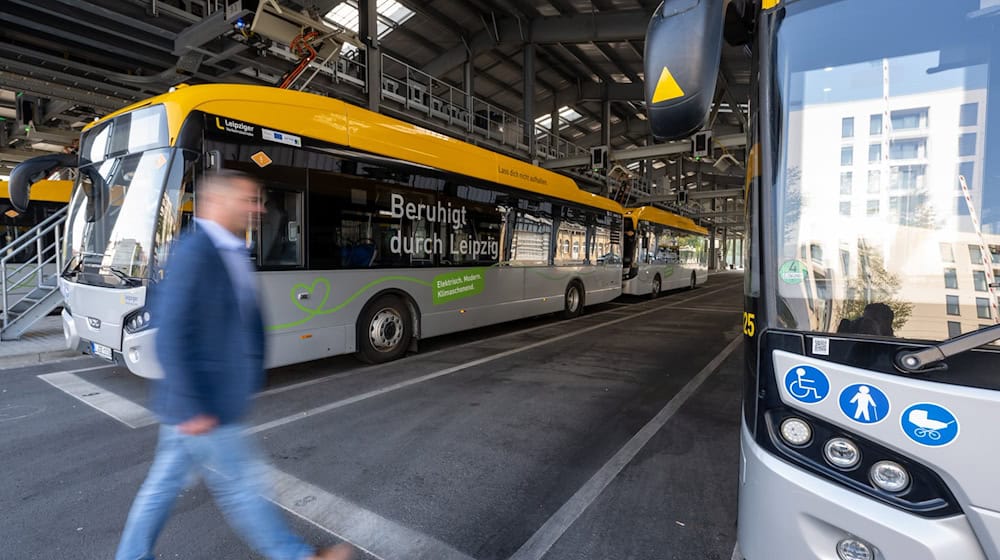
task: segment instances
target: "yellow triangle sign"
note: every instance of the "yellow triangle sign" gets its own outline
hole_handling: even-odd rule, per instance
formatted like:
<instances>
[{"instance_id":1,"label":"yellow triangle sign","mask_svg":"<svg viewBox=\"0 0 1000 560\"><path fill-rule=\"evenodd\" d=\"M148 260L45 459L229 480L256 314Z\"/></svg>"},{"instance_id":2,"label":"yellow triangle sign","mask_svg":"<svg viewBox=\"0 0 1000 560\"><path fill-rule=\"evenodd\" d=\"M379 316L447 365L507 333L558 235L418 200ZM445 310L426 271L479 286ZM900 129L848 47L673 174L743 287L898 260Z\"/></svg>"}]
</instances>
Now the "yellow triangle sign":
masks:
<instances>
[{"instance_id":1,"label":"yellow triangle sign","mask_svg":"<svg viewBox=\"0 0 1000 560\"><path fill-rule=\"evenodd\" d=\"M684 93L666 66L664 67L657 83L652 99L653 104L684 96Z\"/></svg>"}]
</instances>

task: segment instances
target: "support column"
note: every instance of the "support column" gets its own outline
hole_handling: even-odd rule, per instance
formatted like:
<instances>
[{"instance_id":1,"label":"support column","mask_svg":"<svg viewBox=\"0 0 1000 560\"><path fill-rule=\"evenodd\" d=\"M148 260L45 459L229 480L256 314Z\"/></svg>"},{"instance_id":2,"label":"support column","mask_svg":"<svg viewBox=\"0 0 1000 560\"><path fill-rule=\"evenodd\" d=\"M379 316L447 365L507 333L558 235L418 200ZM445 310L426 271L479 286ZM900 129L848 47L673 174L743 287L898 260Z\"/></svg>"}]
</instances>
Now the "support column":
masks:
<instances>
[{"instance_id":1,"label":"support column","mask_svg":"<svg viewBox=\"0 0 1000 560\"><path fill-rule=\"evenodd\" d=\"M602 144L606 149L609 155L608 165L611 165L610 157L611 151L611 104L610 100L605 99L602 104L602 115L601 130ZM610 196L610 180L606 178L605 182L603 196Z\"/></svg>"},{"instance_id":2,"label":"support column","mask_svg":"<svg viewBox=\"0 0 1000 560\"><path fill-rule=\"evenodd\" d=\"M723 270L727 269L727 258L728 238L728 234L729 230L728 227L723 229L722 241L721 245L721 269Z\"/></svg>"},{"instance_id":3,"label":"support column","mask_svg":"<svg viewBox=\"0 0 1000 560\"><path fill-rule=\"evenodd\" d=\"M382 62L378 39L377 6L377 0L360 0L358 5L359 15L359 35L365 45L366 57L366 77L368 108L373 111L378 111L380 106L381 92Z\"/></svg>"},{"instance_id":4,"label":"support column","mask_svg":"<svg viewBox=\"0 0 1000 560\"><path fill-rule=\"evenodd\" d=\"M535 70L534 72L535 60L535 45L532 43L525 43L523 51L524 60L523 64L524 76L523 81L524 123L530 160L535 160L537 156L536 137L534 126Z\"/></svg>"},{"instance_id":5,"label":"support column","mask_svg":"<svg viewBox=\"0 0 1000 560\"><path fill-rule=\"evenodd\" d=\"M467 60L463 65L463 80L464 92L466 96L466 109L472 111L472 99L474 95L474 67L471 60Z\"/></svg>"},{"instance_id":6,"label":"support column","mask_svg":"<svg viewBox=\"0 0 1000 560\"><path fill-rule=\"evenodd\" d=\"M716 238L717 232L717 228L713 226L709 232L709 270L712 271L716 270L718 261L717 254Z\"/></svg>"}]
</instances>

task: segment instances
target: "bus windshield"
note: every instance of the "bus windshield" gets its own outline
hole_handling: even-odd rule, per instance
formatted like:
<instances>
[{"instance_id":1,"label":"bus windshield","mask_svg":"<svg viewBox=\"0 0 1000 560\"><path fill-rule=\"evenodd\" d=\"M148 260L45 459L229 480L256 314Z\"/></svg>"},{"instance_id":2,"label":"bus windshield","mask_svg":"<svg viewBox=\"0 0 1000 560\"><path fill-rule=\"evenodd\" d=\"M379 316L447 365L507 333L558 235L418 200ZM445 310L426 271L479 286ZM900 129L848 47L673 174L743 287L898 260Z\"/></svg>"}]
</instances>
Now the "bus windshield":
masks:
<instances>
[{"instance_id":1,"label":"bus windshield","mask_svg":"<svg viewBox=\"0 0 1000 560\"><path fill-rule=\"evenodd\" d=\"M864 0L816 1L790 2L771 39L775 56L773 99L776 108L774 193L768 210L773 213L774 265L764 272L776 309L769 314L772 327L807 331L931 340L943 340L1000 322L997 279L1000 271L1000 87L1000 4L994 0L913 1L902 11L897 3Z\"/></svg>"}]
</instances>

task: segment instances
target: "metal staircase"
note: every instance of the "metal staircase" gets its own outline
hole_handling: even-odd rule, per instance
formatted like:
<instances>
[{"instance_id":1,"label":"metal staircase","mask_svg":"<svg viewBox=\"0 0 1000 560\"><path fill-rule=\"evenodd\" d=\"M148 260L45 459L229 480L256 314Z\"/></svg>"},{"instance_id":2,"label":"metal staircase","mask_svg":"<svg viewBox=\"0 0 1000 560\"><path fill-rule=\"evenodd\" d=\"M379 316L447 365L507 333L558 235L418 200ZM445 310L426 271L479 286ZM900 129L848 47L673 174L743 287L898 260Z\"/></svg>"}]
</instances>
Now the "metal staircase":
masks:
<instances>
[{"instance_id":1,"label":"metal staircase","mask_svg":"<svg viewBox=\"0 0 1000 560\"><path fill-rule=\"evenodd\" d=\"M62 298L57 285L58 274L63 265L62 242L68 209L64 207L0 250L0 287L2 291L2 327L0 331L0 340L16 340L41 318L46 316L62 304Z\"/></svg>"}]
</instances>

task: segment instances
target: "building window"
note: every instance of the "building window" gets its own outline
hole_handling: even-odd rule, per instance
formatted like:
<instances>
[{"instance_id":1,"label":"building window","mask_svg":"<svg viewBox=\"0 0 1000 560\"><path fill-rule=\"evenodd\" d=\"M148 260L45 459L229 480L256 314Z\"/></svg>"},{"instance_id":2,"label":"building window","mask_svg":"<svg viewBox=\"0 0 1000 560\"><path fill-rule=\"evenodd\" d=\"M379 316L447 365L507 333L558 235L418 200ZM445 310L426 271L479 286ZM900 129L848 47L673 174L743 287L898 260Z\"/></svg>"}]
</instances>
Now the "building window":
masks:
<instances>
[{"instance_id":1,"label":"building window","mask_svg":"<svg viewBox=\"0 0 1000 560\"><path fill-rule=\"evenodd\" d=\"M987 281L985 271L979 270L974 270L973 275L974 285L975 291L981 292L985 292L988 290L987 285Z\"/></svg>"},{"instance_id":2,"label":"building window","mask_svg":"<svg viewBox=\"0 0 1000 560\"><path fill-rule=\"evenodd\" d=\"M926 171L927 165L904 165L902 166L895 166L890 169L889 188L893 190L919 190L925 188Z\"/></svg>"},{"instance_id":3,"label":"building window","mask_svg":"<svg viewBox=\"0 0 1000 560\"><path fill-rule=\"evenodd\" d=\"M960 106L960 113L959 126L976 126L978 119L978 103L967 103Z\"/></svg>"},{"instance_id":4,"label":"building window","mask_svg":"<svg viewBox=\"0 0 1000 560\"><path fill-rule=\"evenodd\" d=\"M948 243L940 243L940 252L942 261L945 262L951 263L955 262L954 254L952 246Z\"/></svg>"},{"instance_id":5,"label":"building window","mask_svg":"<svg viewBox=\"0 0 1000 560\"><path fill-rule=\"evenodd\" d=\"M987 319L991 318L990 302L989 298L982 298L976 297L977 315L978 318L983 318Z\"/></svg>"},{"instance_id":6,"label":"building window","mask_svg":"<svg viewBox=\"0 0 1000 560\"><path fill-rule=\"evenodd\" d=\"M961 335L961 323L953 321L947 321L948 331L948 337L953 338Z\"/></svg>"},{"instance_id":7,"label":"building window","mask_svg":"<svg viewBox=\"0 0 1000 560\"><path fill-rule=\"evenodd\" d=\"M946 295L946 311L948 315L958 316L960 315L959 302L959 297L954 295Z\"/></svg>"},{"instance_id":8,"label":"building window","mask_svg":"<svg viewBox=\"0 0 1000 560\"><path fill-rule=\"evenodd\" d=\"M919 129L927 127L928 119L928 108L921 108L895 111L891 112L891 126L894 131Z\"/></svg>"},{"instance_id":9,"label":"building window","mask_svg":"<svg viewBox=\"0 0 1000 560\"><path fill-rule=\"evenodd\" d=\"M982 264L983 260L981 249L978 245L969 245L968 248L970 257L970 261L973 265L977 265Z\"/></svg>"},{"instance_id":10,"label":"building window","mask_svg":"<svg viewBox=\"0 0 1000 560\"><path fill-rule=\"evenodd\" d=\"M840 214L844 216L851 216L851 202L847 201L842 201L844 202L840 202Z\"/></svg>"},{"instance_id":11,"label":"building window","mask_svg":"<svg viewBox=\"0 0 1000 560\"><path fill-rule=\"evenodd\" d=\"M905 196L889 196L889 209L890 215L894 217L896 223L903 225L916 225L927 219L926 214L921 214L921 209L927 204L926 196L922 195L909 195Z\"/></svg>"},{"instance_id":12,"label":"building window","mask_svg":"<svg viewBox=\"0 0 1000 560\"><path fill-rule=\"evenodd\" d=\"M881 160L881 144L877 143L869 144L869 153L868 162L877 162Z\"/></svg>"},{"instance_id":13,"label":"building window","mask_svg":"<svg viewBox=\"0 0 1000 560\"><path fill-rule=\"evenodd\" d=\"M849 146L841 148L841 166L848 166L853 164L853 147Z\"/></svg>"},{"instance_id":14,"label":"building window","mask_svg":"<svg viewBox=\"0 0 1000 560\"><path fill-rule=\"evenodd\" d=\"M853 117L847 117L842 119L842 138L852 138L854 135L854 121Z\"/></svg>"},{"instance_id":15,"label":"building window","mask_svg":"<svg viewBox=\"0 0 1000 560\"><path fill-rule=\"evenodd\" d=\"M871 194L880 193L880 170L868 170L868 185L867 192Z\"/></svg>"},{"instance_id":16,"label":"building window","mask_svg":"<svg viewBox=\"0 0 1000 560\"><path fill-rule=\"evenodd\" d=\"M880 135L882 132L882 114L874 114L870 116L870 135Z\"/></svg>"},{"instance_id":17,"label":"building window","mask_svg":"<svg viewBox=\"0 0 1000 560\"><path fill-rule=\"evenodd\" d=\"M926 157L926 138L916 138L912 139L891 140L889 150L890 159L896 160L917 159Z\"/></svg>"},{"instance_id":18,"label":"building window","mask_svg":"<svg viewBox=\"0 0 1000 560\"><path fill-rule=\"evenodd\" d=\"M948 289L958 289L957 271L953 268L948 268L944 270L945 286Z\"/></svg>"},{"instance_id":19,"label":"building window","mask_svg":"<svg viewBox=\"0 0 1000 560\"><path fill-rule=\"evenodd\" d=\"M973 176L975 168L975 162L971 161L961 162L958 167L958 175L962 176L965 180L967 188L971 191L973 187ZM961 191L961 185L956 178L956 183L960 193Z\"/></svg>"},{"instance_id":20,"label":"building window","mask_svg":"<svg viewBox=\"0 0 1000 560\"><path fill-rule=\"evenodd\" d=\"M964 133L959 136L959 156L974 156L976 152L976 133Z\"/></svg>"},{"instance_id":21,"label":"building window","mask_svg":"<svg viewBox=\"0 0 1000 560\"><path fill-rule=\"evenodd\" d=\"M853 177L852 172L841 172L840 177L840 194L845 195L849 195L852 193L853 181Z\"/></svg>"},{"instance_id":22,"label":"building window","mask_svg":"<svg viewBox=\"0 0 1000 560\"><path fill-rule=\"evenodd\" d=\"M867 216L873 216L879 213L880 200L867 200Z\"/></svg>"},{"instance_id":23,"label":"building window","mask_svg":"<svg viewBox=\"0 0 1000 560\"><path fill-rule=\"evenodd\" d=\"M969 216L970 214L968 204L963 196L959 195L956 199L956 212L955 212L957 216Z\"/></svg>"}]
</instances>

